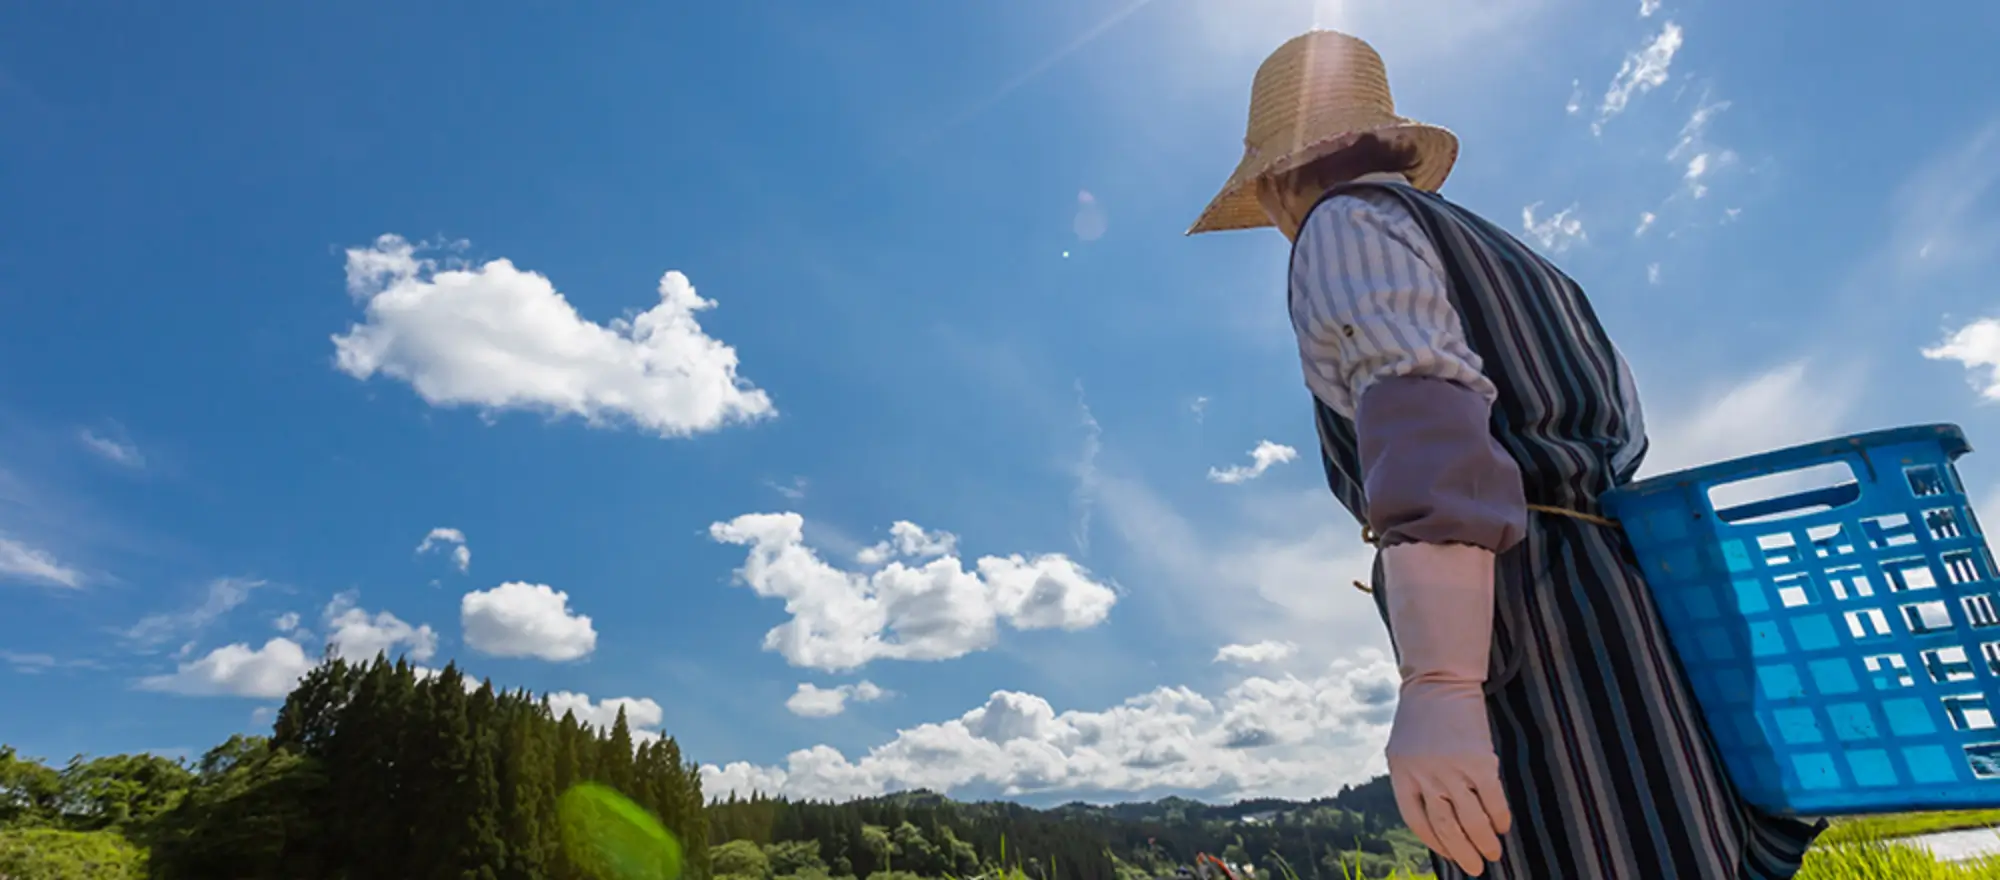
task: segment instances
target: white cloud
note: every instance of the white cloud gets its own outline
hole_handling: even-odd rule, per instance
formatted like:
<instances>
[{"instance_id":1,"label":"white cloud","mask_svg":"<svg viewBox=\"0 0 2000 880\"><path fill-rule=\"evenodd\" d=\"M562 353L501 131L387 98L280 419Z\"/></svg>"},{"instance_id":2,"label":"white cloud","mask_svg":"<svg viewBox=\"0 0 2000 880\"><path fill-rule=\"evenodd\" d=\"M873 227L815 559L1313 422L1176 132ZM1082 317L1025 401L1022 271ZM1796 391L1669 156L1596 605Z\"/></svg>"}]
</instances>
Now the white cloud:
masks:
<instances>
[{"instance_id":1,"label":"white cloud","mask_svg":"<svg viewBox=\"0 0 2000 880\"><path fill-rule=\"evenodd\" d=\"M1662 0L1641 0L1639 13L1641 17L1650 17L1660 9Z\"/></svg>"},{"instance_id":2,"label":"white cloud","mask_svg":"<svg viewBox=\"0 0 2000 880\"><path fill-rule=\"evenodd\" d=\"M1117 598L1114 591L1064 555L981 557L969 572L949 549L929 559L892 559L876 572L851 572L833 567L803 543L804 519L796 513L748 514L709 527L714 541L749 547L748 560L737 572L739 580L760 596L783 599L791 619L766 633L764 648L781 654L793 665L830 671L853 669L876 659L937 660L954 658L993 646L1002 620L1017 629L1084 629L1104 621ZM931 553L946 540L911 524L892 549L901 554L906 536L914 549Z\"/></svg>"},{"instance_id":3,"label":"white cloud","mask_svg":"<svg viewBox=\"0 0 2000 880\"><path fill-rule=\"evenodd\" d=\"M786 498L793 501L803 500L807 496L809 485L808 480L803 477L794 477L790 484L782 484L767 480L766 485Z\"/></svg>"},{"instance_id":4,"label":"white cloud","mask_svg":"<svg viewBox=\"0 0 2000 880\"><path fill-rule=\"evenodd\" d=\"M1206 411L1211 399L1206 396L1197 396L1190 403L1189 408L1197 424L1204 422Z\"/></svg>"},{"instance_id":5,"label":"white cloud","mask_svg":"<svg viewBox=\"0 0 2000 880\"><path fill-rule=\"evenodd\" d=\"M655 701L648 698L609 698L594 703L587 694L562 691L548 694L546 701L551 712L558 720L566 713L574 713L578 721L607 732L614 726L618 712L623 708L629 728L635 730L657 728L664 719L664 709Z\"/></svg>"},{"instance_id":6,"label":"white cloud","mask_svg":"<svg viewBox=\"0 0 2000 880\"><path fill-rule=\"evenodd\" d=\"M79 430L78 439L84 446L105 459L119 465L135 469L145 467L145 458L138 448L131 444L102 436L88 429Z\"/></svg>"},{"instance_id":7,"label":"white cloud","mask_svg":"<svg viewBox=\"0 0 2000 880\"><path fill-rule=\"evenodd\" d=\"M1195 791L1216 799L1258 796L1312 797L1381 772L1380 752L1393 711L1398 679L1394 661L1371 649L1352 660L1334 663L1313 677L1245 678L1213 699L1185 687L1160 688L1099 711L1058 711L1039 695L997 690L983 705L952 719L902 730L891 740L853 759L826 745L794 751L781 766L759 766L742 762L702 767L704 792L711 796L759 791L813 799L843 799L917 787L948 792L972 786L991 786L1006 794Z\"/></svg>"},{"instance_id":8,"label":"white cloud","mask_svg":"<svg viewBox=\"0 0 2000 880\"><path fill-rule=\"evenodd\" d=\"M594 651L597 635L590 617L572 612L568 605L568 594L545 585L509 582L487 591L465 593L461 603L461 621L467 645L483 653L503 657L533 657L553 661L567 661L583 657Z\"/></svg>"},{"instance_id":9,"label":"white cloud","mask_svg":"<svg viewBox=\"0 0 2000 880\"><path fill-rule=\"evenodd\" d=\"M181 638L199 633L212 623L245 602L254 590L265 586L265 581L246 578L218 578L209 582L201 605L187 611L152 614L143 618L125 632L125 638L144 647L153 647Z\"/></svg>"},{"instance_id":10,"label":"white cloud","mask_svg":"<svg viewBox=\"0 0 2000 880\"><path fill-rule=\"evenodd\" d=\"M1572 205L1555 214L1539 220L1535 218L1535 211L1543 203L1537 202L1522 209L1523 230L1549 253L1561 253L1576 243L1588 240L1582 221L1575 214L1578 206Z\"/></svg>"},{"instance_id":11,"label":"white cloud","mask_svg":"<svg viewBox=\"0 0 2000 880\"><path fill-rule=\"evenodd\" d=\"M695 315L715 303L700 297L683 273L667 271L658 284L659 303L645 312L602 325L583 319L545 276L517 269L509 260L497 259L476 267L441 268L400 237L384 234L371 247L347 250L348 291L365 305L366 320L334 338L339 370L364 381L378 373L408 382L423 399L434 406L470 406L489 411L522 410L577 417L596 427L626 420L661 437L688 436L775 415L769 396L737 376L738 357L733 348L705 334Z\"/></svg>"},{"instance_id":12,"label":"white cloud","mask_svg":"<svg viewBox=\"0 0 2000 880\"><path fill-rule=\"evenodd\" d=\"M822 688L809 683L800 683L794 693L785 703L786 708L794 714L806 717L830 717L843 713L849 702L870 702L884 698L888 693L871 682L864 680L854 684L845 684L830 688Z\"/></svg>"},{"instance_id":13,"label":"white cloud","mask_svg":"<svg viewBox=\"0 0 2000 880\"><path fill-rule=\"evenodd\" d=\"M350 662L361 663L371 662L379 653L395 660L398 647L406 647L405 656L414 661L428 661L435 653L438 643L436 634L429 625L413 627L385 610L371 615L355 606L356 596L349 592L336 595L323 612L333 656Z\"/></svg>"},{"instance_id":14,"label":"white cloud","mask_svg":"<svg viewBox=\"0 0 2000 880\"><path fill-rule=\"evenodd\" d=\"M1683 42L1682 28L1669 20L1664 26L1661 32L1640 50L1629 54L1608 89L1600 106L1598 119L1593 125L1593 131L1600 133L1605 122L1624 111L1634 95L1642 95L1667 82L1672 61Z\"/></svg>"},{"instance_id":15,"label":"white cloud","mask_svg":"<svg viewBox=\"0 0 2000 880\"><path fill-rule=\"evenodd\" d=\"M1259 665L1280 662L1293 656L1297 651L1297 645L1289 642L1270 640L1255 643L1227 645L1218 650L1213 662Z\"/></svg>"},{"instance_id":16,"label":"white cloud","mask_svg":"<svg viewBox=\"0 0 2000 880\"><path fill-rule=\"evenodd\" d=\"M281 615L273 621L273 625L279 632L288 634L298 630L301 623L301 616L294 612L288 612Z\"/></svg>"},{"instance_id":17,"label":"white cloud","mask_svg":"<svg viewBox=\"0 0 2000 880\"><path fill-rule=\"evenodd\" d=\"M1238 465L1220 469L1211 467L1207 478L1216 483L1235 485L1256 479L1274 465L1294 461L1297 456L1297 449L1264 439L1249 453L1253 463L1247 466Z\"/></svg>"},{"instance_id":18,"label":"white cloud","mask_svg":"<svg viewBox=\"0 0 2000 880\"><path fill-rule=\"evenodd\" d=\"M459 571L466 572L469 568L471 555L467 541L462 531L454 528L440 527L431 530L416 549L417 554L427 553L435 549L450 547L451 558Z\"/></svg>"},{"instance_id":19,"label":"white cloud","mask_svg":"<svg viewBox=\"0 0 2000 880\"><path fill-rule=\"evenodd\" d=\"M1965 324L1936 345L1921 350L1926 359L1956 361L1967 369L1971 385L1987 400L2000 402L2000 319L1984 318Z\"/></svg>"},{"instance_id":20,"label":"white cloud","mask_svg":"<svg viewBox=\"0 0 2000 880\"><path fill-rule=\"evenodd\" d=\"M284 697L302 676L315 665L298 643L284 638L273 638L261 648L251 649L247 643L237 643L218 648L196 661L179 664L176 673L141 678L138 683L140 689L191 696L233 696L266 699Z\"/></svg>"},{"instance_id":21,"label":"white cloud","mask_svg":"<svg viewBox=\"0 0 2000 880\"><path fill-rule=\"evenodd\" d=\"M60 562L47 552L0 535L0 580L16 580L74 589L83 586L84 577L81 572Z\"/></svg>"},{"instance_id":22,"label":"white cloud","mask_svg":"<svg viewBox=\"0 0 2000 880\"><path fill-rule=\"evenodd\" d=\"M1573 79L1572 86L1572 91L1568 100L1565 105L1565 112L1570 115L1577 115L1582 108L1582 103L1584 92L1580 79Z\"/></svg>"},{"instance_id":23,"label":"white cloud","mask_svg":"<svg viewBox=\"0 0 2000 880\"><path fill-rule=\"evenodd\" d=\"M1642 212L1639 222L1634 232L1635 237L1643 236L1654 224L1658 217L1652 212Z\"/></svg>"},{"instance_id":24,"label":"white cloud","mask_svg":"<svg viewBox=\"0 0 2000 880\"><path fill-rule=\"evenodd\" d=\"M1661 278L1661 264L1656 262L1648 264L1646 270L1648 283L1654 285L1659 285Z\"/></svg>"},{"instance_id":25,"label":"white cloud","mask_svg":"<svg viewBox=\"0 0 2000 880\"><path fill-rule=\"evenodd\" d=\"M957 537L947 532L928 532L916 524L906 521L897 521L890 527L891 538L864 549L855 556L859 563L871 566L880 565L898 556L921 559L955 554Z\"/></svg>"}]
</instances>

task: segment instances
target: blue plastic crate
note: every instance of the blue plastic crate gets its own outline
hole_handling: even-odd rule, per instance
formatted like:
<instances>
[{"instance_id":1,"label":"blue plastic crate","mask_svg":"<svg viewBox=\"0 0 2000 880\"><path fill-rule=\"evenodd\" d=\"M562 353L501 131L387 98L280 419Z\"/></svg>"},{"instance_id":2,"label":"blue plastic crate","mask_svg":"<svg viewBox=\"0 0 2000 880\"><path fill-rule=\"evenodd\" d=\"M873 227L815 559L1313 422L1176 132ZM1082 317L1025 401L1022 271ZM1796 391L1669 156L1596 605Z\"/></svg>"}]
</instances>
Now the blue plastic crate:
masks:
<instances>
[{"instance_id":1,"label":"blue plastic crate","mask_svg":"<svg viewBox=\"0 0 2000 880\"><path fill-rule=\"evenodd\" d=\"M1862 434L1701 467L1634 483L1606 495L1602 503L1626 531L1731 777L1748 800L1771 813L1808 816L2000 806L2000 580L1953 462L1970 448L1957 426L1933 425ZM1737 503L1719 510L1710 499L1714 487L1841 463L1852 469L1853 479L1833 486Z\"/></svg>"}]
</instances>

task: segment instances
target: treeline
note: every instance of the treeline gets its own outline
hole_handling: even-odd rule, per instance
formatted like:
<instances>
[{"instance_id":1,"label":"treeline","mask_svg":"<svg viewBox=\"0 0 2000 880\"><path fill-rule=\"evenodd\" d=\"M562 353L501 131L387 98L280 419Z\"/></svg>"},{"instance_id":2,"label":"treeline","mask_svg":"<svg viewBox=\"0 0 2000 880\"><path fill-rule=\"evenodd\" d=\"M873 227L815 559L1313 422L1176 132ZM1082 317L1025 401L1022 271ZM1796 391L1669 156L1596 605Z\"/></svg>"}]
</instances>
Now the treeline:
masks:
<instances>
[{"instance_id":1,"label":"treeline","mask_svg":"<svg viewBox=\"0 0 2000 880\"><path fill-rule=\"evenodd\" d=\"M107 846L112 835L151 853L122 876L178 880L342 880L346 878L449 878L463 880L592 880L563 853L555 810L557 795L576 782L593 781L613 787L659 818L682 841L690 880L707 878L707 831L697 765L685 760L671 737L636 743L622 711L608 732L549 712L545 702L525 692L496 692L488 682L473 686L452 665L435 674L379 659L368 665L331 660L307 674L279 711L271 737L234 737L189 767L149 755L78 761L61 771L0 751L0 829L0 860L27 850ZM86 873L78 877L119 877L119 873Z\"/></svg>"},{"instance_id":2,"label":"treeline","mask_svg":"<svg viewBox=\"0 0 2000 880\"><path fill-rule=\"evenodd\" d=\"M1423 849L1400 823L1386 777L1309 803L1259 799L1219 807L1179 798L1114 806L1068 805L1044 810L1006 802L963 803L923 791L837 803L733 796L705 805L698 770L671 738L635 738L622 712L608 730L551 714L543 698L467 681L454 666L437 673L380 659L363 665L330 660L309 673L287 697L269 736L236 736L190 764L150 755L121 755L48 766L0 746L0 877L9 880L368 880L591 880L561 847L556 797L578 782L599 782L616 789L659 818L683 843L687 880L903 880L1008 876L1009 880L1141 880L1176 876L1204 852L1272 876L1294 873L1302 880L1389 876L1397 868L1423 866Z\"/></svg>"},{"instance_id":3,"label":"treeline","mask_svg":"<svg viewBox=\"0 0 2000 880\"><path fill-rule=\"evenodd\" d=\"M1389 876L1400 869L1426 867L1425 849L1401 824L1386 776L1323 799L1306 803L1268 799L1213 806L1181 798L1111 806L1071 804L1044 811L1011 803L960 803L923 791L835 804L762 797L724 799L709 806L709 838L720 843L713 864L715 880L810 880L831 875L865 877L882 870L933 877L969 877L1003 868L1050 880L1132 880L1175 876L1203 852L1275 877L1292 871L1302 880Z\"/></svg>"}]
</instances>

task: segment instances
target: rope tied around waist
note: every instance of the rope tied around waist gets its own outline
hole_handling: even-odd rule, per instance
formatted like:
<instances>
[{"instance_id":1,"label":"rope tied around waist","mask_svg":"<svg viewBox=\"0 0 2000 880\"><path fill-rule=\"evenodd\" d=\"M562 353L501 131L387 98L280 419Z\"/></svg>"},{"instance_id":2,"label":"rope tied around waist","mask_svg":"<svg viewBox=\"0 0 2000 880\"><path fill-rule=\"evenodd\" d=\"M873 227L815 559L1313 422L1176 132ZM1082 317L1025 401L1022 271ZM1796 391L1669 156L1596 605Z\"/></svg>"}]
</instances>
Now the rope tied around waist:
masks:
<instances>
[{"instance_id":1,"label":"rope tied around waist","mask_svg":"<svg viewBox=\"0 0 2000 880\"><path fill-rule=\"evenodd\" d=\"M1535 512L1565 517L1604 527L1615 528L1620 526L1616 520L1594 514L1553 506L1529 503L1525 509ZM1370 527L1363 525L1361 532L1362 540L1369 545L1379 547L1379 537ZM1357 579L1353 584L1361 592L1373 594L1372 588Z\"/></svg>"}]
</instances>

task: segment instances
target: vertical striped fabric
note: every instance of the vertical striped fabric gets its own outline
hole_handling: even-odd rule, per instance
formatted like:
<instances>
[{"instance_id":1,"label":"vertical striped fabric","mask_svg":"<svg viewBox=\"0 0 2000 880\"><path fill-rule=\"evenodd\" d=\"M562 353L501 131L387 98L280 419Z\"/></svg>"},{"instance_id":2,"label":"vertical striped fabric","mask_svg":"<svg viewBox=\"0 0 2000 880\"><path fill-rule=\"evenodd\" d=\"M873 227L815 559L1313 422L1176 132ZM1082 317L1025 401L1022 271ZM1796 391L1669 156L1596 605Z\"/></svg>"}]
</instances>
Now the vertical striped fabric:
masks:
<instances>
[{"instance_id":1,"label":"vertical striped fabric","mask_svg":"<svg viewBox=\"0 0 2000 880\"><path fill-rule=\"evenodd\" d=\"M1791 877L1820 826L1767 815L1740 800L1725 775L1623 534L1571 518L1536 514L1525 540L1498 559L1493 672L1487 689L1495 742L1515 820L1502 857L1485 875L1502 880L1774 880ZM1329 192L1392 194L1415 216L1441 261L1468 343L1499 392L1492 415L1494 436L1520 464L1528 502L1595 514L1600 493L1630 480L1643 456L1645 439L1623 364L1578 285L1507 232L1436 195L1397 184L1366 183ZM1316 399L1317 423L1328 484L1342 505L1366 521L1354 424ZM1377 569L1374 594L1386 625L1385 586ZM1440 879L1466 876L1440 858L1434 864Z\"/></svg>"}]
</instances>

